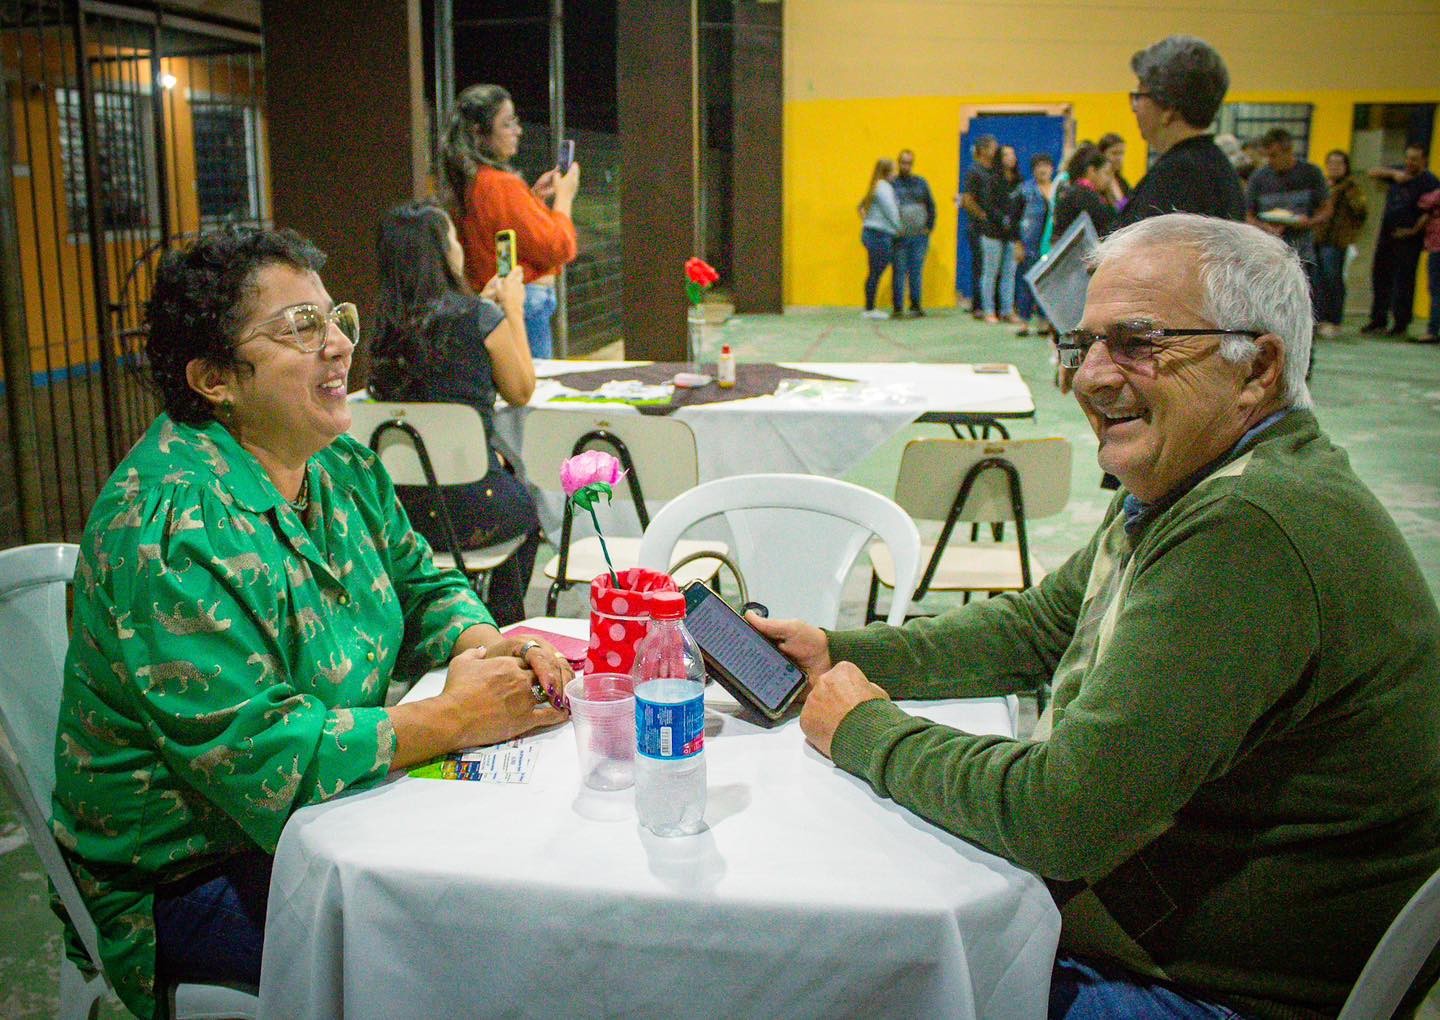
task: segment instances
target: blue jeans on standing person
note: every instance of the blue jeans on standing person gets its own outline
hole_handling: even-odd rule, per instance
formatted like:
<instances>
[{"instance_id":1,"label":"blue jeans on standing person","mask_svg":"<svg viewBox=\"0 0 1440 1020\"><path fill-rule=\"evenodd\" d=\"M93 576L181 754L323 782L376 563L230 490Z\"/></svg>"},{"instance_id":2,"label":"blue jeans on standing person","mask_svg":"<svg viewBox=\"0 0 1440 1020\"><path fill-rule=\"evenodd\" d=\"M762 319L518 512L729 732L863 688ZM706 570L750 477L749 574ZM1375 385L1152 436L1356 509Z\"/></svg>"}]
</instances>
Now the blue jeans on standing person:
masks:
<instances>
[{"instance_id":1,"label":"blue jeans on standing person","mask_svg":"<svg viewBox=\"0 0 1440 1020\"><path fill-rule=\"evenodd\" d=\"M868 271L864 287L865 311L874 310L877 289L880 277L893 260L895 247L895 236L873 227L866 227L862 229L861 239L868 256Z\"/></svg>"},{"instance_id":2,"label":"blue jeans on standing person","mask_svg":"<svg viewBox=\"0 0 1440 1020\"><path fill-rule=\"evenodd\" d=\"M1113 1020L1117 1018L1145 1018L1149 1020L1244 1020L1244 1015L1227 1007L1192 997L1169 985L1148 981L1121 968L1089 959L1061 953L1057 958L1052 973L1048 1014L1049 1020Z\"/></svg>"},{"instance_id":3,"label":"blue jeans on standing person","mask_svg":"<svg viewBox=\"0 0 1440 1020\"><path fill-rule=\"evenodd\" d=\"M553 354L553 337L551 321L558 304L556 287L536 284L526 284L524 307L523 311L528 341L533 358L551 358Z\"/></svg>"},{"instance_id":4,"label":"blue jeans on standing person","mask_svg":"<svg viewBox=\"0 0 1440 1020\"><path fill-rule=\"evenodd\" d=\"M267 905L273 858L259 849L234 855L189 876L156 888L153 911L156 937L156 983L166 985L188 982L259 985Z\"/></svg>"},{"instance_id":5,"label":"blue jeans on standing person","mask_svg":"<svg viewBox=\"0 0 1440 1020\"><path fill-rule=\"evenodd\" d=\"M910 309L920 311L922 307L922 274L924 262L928 251L929 239L928 234L897 238L895 245L895 263L892 275L892 292L894 313L898 316L904 309L905 286L908 280Z\"/></svg>"},{"instance_id":6,"label":"blue jeans on standing person","mask_svg":"<svg viewBox=\"0 0 1440 1020\"><path fill-rule=\"evenodd\" d=\"M1342 321L1346 291L1344 277L1346 249L1335 245L1321 244L1316 247L1317 263L1314 278L1315 286L1314 301L1315 317L1318 322L1339 325Z\"/></svg>"},{"instance_id":7,"label":"blue jeans on standing person","mask_svg":"<svg viewBox=\"0 0 1440 1020\"><path fill-rule=\"evenodd\" d=\"M1015 269L1014 246L1012 242L982 235L981 242L982 254L981 289L982 309L986 316L996 316L995 295L998 281L1000 317L1008 317L1014 313Z\"/></svg>"},{"instance_id":8,"label":"blue jeans on standing person","mask_svg":"<svg viewBox=\"0 0 1440 1020\"><path fill-rule=\"evenodd\" d=\"M1428 326L1426 333L1427 337L1440 337L1440 252L1432 251L1427 254L1428 276L1428 285L1430 308Z\"/></svg>"}]
</instances>

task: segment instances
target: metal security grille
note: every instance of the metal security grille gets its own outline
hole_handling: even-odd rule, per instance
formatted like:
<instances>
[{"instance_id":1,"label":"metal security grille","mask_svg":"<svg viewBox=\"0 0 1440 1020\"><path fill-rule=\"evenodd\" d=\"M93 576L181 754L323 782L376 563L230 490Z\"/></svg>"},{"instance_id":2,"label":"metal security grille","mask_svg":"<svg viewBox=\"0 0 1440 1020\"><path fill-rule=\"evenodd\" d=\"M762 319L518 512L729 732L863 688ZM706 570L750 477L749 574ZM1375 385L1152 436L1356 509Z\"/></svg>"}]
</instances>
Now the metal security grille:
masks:
<instances>
[{"instance_id":1,"label":"metal security grille","mask_svg":"<svg viewBox=\"0 0 1440 1020\"><path fill-rule=\"evenodd\" d=\"M159 410L141 375L143 306L151 291L156 263L165 250L220 222L264 223L268 209L263 148L263 76L259 33L235 26L167 13L157 4L125 4L64 0L0 0L0 54L8 116L0 167L8 186L0 189L0 268L3 272L4 419L0 429L0 543L78 538L99 486Z\"/></svg>"},{"instance_id":2,"label":"metal security grille","mask_svg":"<svg viewBox=\"0 0 1440 1020\"><path fill-rule=\"evenodd\" d=\"M1225 103L1219 113L1214 127L1215 133L1229 133L1244 141L1257 139L1273 128L1285 128L1294 139L1296 156L1302 160L1309 160L1310 129L1313 105L1305 103Z\"/></svg>"}]
</instances>

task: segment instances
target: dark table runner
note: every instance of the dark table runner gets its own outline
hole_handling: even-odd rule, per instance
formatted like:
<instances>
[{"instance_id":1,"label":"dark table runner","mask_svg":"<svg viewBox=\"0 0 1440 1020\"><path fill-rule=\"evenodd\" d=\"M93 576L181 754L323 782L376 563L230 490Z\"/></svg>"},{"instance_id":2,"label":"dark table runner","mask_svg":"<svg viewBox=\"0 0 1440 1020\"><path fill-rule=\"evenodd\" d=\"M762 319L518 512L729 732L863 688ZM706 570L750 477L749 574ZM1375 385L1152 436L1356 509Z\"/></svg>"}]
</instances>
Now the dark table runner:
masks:
<instances>
[{"instance_id":1,"label":"dark table runner","mask_svg":"<svg viewBox=\"0 0 1440 1020\"><path fill-rule=\"evenodd\" d=\"M713 382L705 386L691 389L676 387L668 404L633 404L641 414L667 415L683 407L719 403L773 394L781 380L791 378L848 381L839 377L771 364L742 363L736 365L736 386L723 389ZM652 385L669 383L678 372L689 370L686 363L655 362L648 364L572 373L551 377L565 386L583 392L590 392L610 381L634 379Z\"/></svg>"}]
</instances>

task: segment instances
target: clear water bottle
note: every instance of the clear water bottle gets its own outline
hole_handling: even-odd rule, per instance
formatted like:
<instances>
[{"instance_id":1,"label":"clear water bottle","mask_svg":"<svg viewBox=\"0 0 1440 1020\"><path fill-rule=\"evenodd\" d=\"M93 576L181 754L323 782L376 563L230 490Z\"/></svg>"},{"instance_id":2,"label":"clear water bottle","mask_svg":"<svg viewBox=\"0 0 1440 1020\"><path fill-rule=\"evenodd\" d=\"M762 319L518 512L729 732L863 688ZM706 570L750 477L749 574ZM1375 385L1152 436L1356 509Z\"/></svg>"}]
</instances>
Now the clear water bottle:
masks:
<instances>
[{"instance_id":1,"label":"clear water bottle","mask_svg":"<svg viewBox=\"0 0 1440 1020\"><path fill-rule=\"evenodd\" d=\"M701 829L706 801L706 769L704 755L704 664L700 648L684 625L685 599L680 592L656 592L649 595L650 627L638 647L632 672L636 703L636 733L635 784L637 813L641 824L659 836L680 836L696 833Z\"/></svg>"}]
</instances>

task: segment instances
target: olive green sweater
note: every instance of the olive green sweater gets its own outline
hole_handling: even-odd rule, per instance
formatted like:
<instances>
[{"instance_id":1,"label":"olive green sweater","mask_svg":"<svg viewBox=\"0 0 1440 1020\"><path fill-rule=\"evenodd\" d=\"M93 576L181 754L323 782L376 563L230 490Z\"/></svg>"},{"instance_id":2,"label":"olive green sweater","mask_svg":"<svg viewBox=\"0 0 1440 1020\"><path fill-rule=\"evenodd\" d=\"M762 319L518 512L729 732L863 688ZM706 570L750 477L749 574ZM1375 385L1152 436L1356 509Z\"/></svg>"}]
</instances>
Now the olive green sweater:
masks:
<instances>
[{"instance_id":1,"label":"olive green sweater","mask_svg":"<svg viewBox=\"0 0 1440 1020\"><path fill-rule=\"evenodd\" d=\"M881 625L829 635L832 659L852 661L897 698L992 696L1056 681L1053 728L1046 741L970 735L908 715L885 700L865 702L846 715L831 746L834 761L901 805L1047 879L1062 908L1062 948L1104 957L1263 1017L1326 1015L1336 1011L1392 917L1440 862L1440 614L1410 551L1389 516L1307 411L1292 412L1132 535L1121 526L1119 498L1093 541L1031 590L970 605L896 629Z\"/></svg>"}]
</instances>

